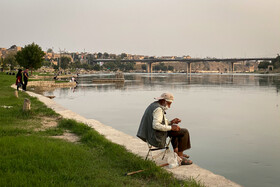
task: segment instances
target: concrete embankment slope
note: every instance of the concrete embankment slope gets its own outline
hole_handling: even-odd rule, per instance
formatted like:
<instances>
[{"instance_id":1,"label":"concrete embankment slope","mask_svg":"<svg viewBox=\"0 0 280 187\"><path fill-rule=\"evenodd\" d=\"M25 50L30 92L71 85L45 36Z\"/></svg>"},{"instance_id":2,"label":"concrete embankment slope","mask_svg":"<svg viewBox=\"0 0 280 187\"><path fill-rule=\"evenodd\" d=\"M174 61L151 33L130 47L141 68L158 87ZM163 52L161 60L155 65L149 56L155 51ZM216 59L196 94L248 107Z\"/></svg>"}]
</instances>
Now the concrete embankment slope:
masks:
<instances>
[{"instance_id":1,"label":"concrete embankment slope","mask_svg":"<svg viewBox=\"0 0 280 187\"><path fill-rule=\"evenodd\" d=\"M31 92L26 92L31 96L36 97L42 102L65 118L72 119L84 123L93 128L108 139L113 142L124 146L127 150L144 158L146 156L148 149L147 144L141 140L135 137L128 135L113 128L109 126L103 124L98 121L91 119L87 119L71 111L64 108L56 103L52 100L48 98L38 94ZM207 186L214 187L239 187L241 186L229 180L222 176L213 173L207 170L201 168L195 164L187 166L182 166L172 169L166 168L168 171L173 173L176 178L182 179L186 179L192 177L197 181L201 182Z\"/></svg>"}]
</instances>

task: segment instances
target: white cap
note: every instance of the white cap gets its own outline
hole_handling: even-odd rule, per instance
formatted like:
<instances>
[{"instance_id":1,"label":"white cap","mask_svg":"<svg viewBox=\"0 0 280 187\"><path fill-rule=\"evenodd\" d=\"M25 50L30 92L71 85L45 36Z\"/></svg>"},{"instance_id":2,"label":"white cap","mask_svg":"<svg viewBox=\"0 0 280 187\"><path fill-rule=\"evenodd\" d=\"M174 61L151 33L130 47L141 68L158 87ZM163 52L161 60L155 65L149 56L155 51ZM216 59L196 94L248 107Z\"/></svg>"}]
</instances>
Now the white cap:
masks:
<instances>
[{"instance_id":1,"label":"white cap","mask_svg":"<svg viewBox=\"0 0 280 187\"><path fill-rule=\"evenodd\" d=\"M163 99L169 102L173 102L174 98L173 94L169 93L164 93L162 94L160 95L162 96L158 97L157 97L153 99L159 100Z\"/></svg>"}]
</instances>

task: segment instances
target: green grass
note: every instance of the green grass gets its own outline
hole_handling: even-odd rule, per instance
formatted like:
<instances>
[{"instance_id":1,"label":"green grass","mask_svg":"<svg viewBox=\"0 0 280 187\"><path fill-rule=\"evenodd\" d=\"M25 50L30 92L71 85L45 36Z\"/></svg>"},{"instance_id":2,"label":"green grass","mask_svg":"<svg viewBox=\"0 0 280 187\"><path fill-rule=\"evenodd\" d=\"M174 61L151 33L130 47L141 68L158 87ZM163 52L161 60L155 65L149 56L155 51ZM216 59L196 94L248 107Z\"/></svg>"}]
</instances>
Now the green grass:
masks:
<instances>
[{"instance_id":1,"label":"green grass","mask_svg":"<svg viewBox=\"0 0 280 187\"><path fill-rule=\"evenodd\" d=\"M94 130L84 124L71 120L62 119L53 110L49 109L35 98L30 97L24 92L19 91L19 99L14 96L14 90L9 86L15 82L15 77L0 73L0 164L0 186L201 186L193 180L185 181L175 179L171 174L160 168L150 161L145 161L139 157L131 153L126 151L124 147L110 142ZM69 131L79 136L81 140L77 143L71 143L63 140L51 138L50 136L62 135L64 131ZM58 127L54 127L41 131L36 130L42 126L42 121L46 117L53 118L59 123ZM29 98L31 101L31 111L23 113L22 108L24 98ZM125 176L125 173L138 170L145 169L145 171L131 176ZM2 108L3 104L12 108Z\"/></svg>"}]
</instances>

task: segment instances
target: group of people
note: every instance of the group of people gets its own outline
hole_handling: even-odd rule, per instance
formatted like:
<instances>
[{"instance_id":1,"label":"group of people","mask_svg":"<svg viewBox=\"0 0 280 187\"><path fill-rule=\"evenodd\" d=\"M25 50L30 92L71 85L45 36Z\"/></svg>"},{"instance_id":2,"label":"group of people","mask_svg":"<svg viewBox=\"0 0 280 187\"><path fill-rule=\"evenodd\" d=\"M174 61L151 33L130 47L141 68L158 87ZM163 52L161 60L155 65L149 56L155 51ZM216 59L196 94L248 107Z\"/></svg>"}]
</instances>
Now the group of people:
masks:
<instances>
[{"instance_id":1,"label":"group of people","mask_svg":"<svg viewBox=\"0 0 280 187\"><path fill-rule=\"evenodd\" d=\"M28 68L26 68L23 72L22 74L22 69L19 69L17 74L16 77L16 81L17 89L18 91L21 86L22 90L26 91L26 89L28 81L29 76L28 72Z\"/></svg>"}]
</instances>

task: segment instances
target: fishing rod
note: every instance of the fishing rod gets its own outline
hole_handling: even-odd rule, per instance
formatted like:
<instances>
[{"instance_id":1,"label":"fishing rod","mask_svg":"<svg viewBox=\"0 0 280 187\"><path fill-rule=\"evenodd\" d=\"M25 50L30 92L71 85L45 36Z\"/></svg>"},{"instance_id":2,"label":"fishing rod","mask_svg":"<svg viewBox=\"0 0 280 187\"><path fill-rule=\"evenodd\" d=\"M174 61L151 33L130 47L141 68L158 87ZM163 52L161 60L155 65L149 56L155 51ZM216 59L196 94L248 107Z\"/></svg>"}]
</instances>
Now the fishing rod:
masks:
<instances>
[{"instance_id":1,"label":"fishing rod","mask_svg":"<svg viewBox=\"0 0 280 187\"><path fill-rule=\"evenodd\" d=\"M138 173L145 171L146 170L137 170L139 171L135 171L127 173L124 175L127 176L132 175ZM167 166L170 164L166 163L158 166L161 167Z\"/></svg>"}]
</instances>

